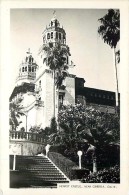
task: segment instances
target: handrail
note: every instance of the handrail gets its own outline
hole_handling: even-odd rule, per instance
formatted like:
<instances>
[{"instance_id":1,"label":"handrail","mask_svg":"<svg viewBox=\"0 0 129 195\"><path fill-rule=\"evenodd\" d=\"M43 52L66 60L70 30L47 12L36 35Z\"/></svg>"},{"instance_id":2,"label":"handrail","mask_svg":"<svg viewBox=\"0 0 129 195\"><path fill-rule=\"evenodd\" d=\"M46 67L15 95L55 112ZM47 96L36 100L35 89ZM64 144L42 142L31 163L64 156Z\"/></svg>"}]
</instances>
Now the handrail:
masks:
<instances>
[{"instance_id":1,"label":"handrail","mask_svg":"<svg viewBox=\"0 0 129 195\"><path fill-rule=\"evenodd\" d=\"M26 132L16 131L10 131L9 139L12 140L20 140L18 141L22 140L26 141L24 140L31 141L41 143L45 143L45 141L41 135L37 133Z\"/></svg>"}]
</instances>

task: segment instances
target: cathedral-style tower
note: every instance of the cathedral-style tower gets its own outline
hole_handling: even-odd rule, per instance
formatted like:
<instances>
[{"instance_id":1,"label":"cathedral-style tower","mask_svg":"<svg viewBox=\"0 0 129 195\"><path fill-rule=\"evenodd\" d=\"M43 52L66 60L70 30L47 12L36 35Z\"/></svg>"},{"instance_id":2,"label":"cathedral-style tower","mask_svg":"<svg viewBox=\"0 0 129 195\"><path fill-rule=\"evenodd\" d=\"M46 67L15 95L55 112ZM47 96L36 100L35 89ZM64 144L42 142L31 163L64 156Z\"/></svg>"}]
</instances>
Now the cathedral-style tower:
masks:
<instances>
[{"instance_id":1,"label":"cathedral-style tower","mask_svg":"<svg viewBox=\"0 0 129 195\"><path fill-rule=\"evenodd\" d=\"M54 115L57 119L58 113L58 111L61 104L67 105L68 104L74 104L75 102L75 75L69 74L66 78L59 90L53 85L54 83L53 71L45 64L43 64L43 60L46 56L45 52L44 52L41 47L41 64L39 69L38 70L35 83L37 93L40 100L44 102L44 105L42 113L43 113L40 124L41 123L42 123L44 127L49 126L52 118ZM66 44L66 34L64 29L60 26L60 22L57 20L55 14L54 16L49 23L48 28L46 25L46 27L42 34L43 42L43 47L49 44L50 42L54 46L58 43L60 43L63 48L68 47ZM69 66L71 65L70 60L70 53L64 56L66 59L66 65Z\"/></svg>"},{"instance_id":2,"label":"cathedral-style tower","mask_svg":"<svg viewBox=\"0 0 129 195\"><path fill-rule=\"evenodd\" d=\"M33 57L32 56L32 52L31 54L30 49L28 49L27 53L26 51L26 56L24 60L22 62L19 67L19 74L16 80L16 84L19 85L24 82L27 83L33 83L36 78L36 72L37 66L36 62L35 62Z\"/></svg>"},{"instance_id":3,"label":"cathedral-style tower","mask_svg":"<svg viewBox=\"0 0 129 195\"><path fill-rule=\"evenodd\" d=\"M67 47L65 46L69 47L66 44L66 33L64 29L63 30L63 25L61 28L60 22L57 20L55 15L54 15L49 24L47 28L47 25L46 28L43 32L42 34L43 46L44 46L50 43L54 45L57 43L59 43L63 46L61 47ZM71 64L69 57L70 59L70 53L66 56L66 63L67 65L71 65L70 62ZM44 51L43 50L41 53L42 62L45 55ZM49 67L44 66L46 65L44 64L42 64L41 67L42 67L43 65L44 69Z\"/></svg>"},{"instance_id":4,"label":"cathedral-style tower","mask_svg":"<svg viewBox=\"0 0 129 195\"><path fill-rule=\"evenodd\" d=\"M50 42L54 43L58 42L62 44L66 44L66 34L64 28L63 30L63 26L61 29L59 21L55 18L57 17L55 15L51 20L49 24L49 27L46 26L46 28L43 33L42 35L43 39L43 43L45 44Z\"/></svg>"}]
</instances>

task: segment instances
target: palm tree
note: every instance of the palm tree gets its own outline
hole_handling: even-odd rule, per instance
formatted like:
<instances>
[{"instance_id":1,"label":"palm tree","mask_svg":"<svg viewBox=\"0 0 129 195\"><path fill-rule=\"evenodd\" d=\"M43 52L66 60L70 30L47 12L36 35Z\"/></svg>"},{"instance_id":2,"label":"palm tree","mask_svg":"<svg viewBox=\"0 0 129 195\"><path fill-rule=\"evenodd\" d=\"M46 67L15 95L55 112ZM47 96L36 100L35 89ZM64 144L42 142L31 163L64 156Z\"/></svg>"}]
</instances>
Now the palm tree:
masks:
<instances>
[{"instance_id":1,"label":"palm tree","mask_svg":"<svg viewBox=\"0 0 129 195\"><path fill-rule=\"evenodd\" d=\"M17 102L11 101L9 104L9 123L12 129L12 130L16 131L16 129L19 125L21 122L20 120L20 123L18 119L21 118L19 117L25 114L22 112L22 108L23 108L21 105L21 103L22 99L18 99L18 101Z\"/></svg>"},{"instance_id":2,"label":"palm tree","mask_svg":"<svg viewBox=\"0 0 129 195\"><path fill-rule=\"evenodd\" d=\"M44 52L46 56L43 61L43 63L47 63L46 64L53 72L53 100L54 106L53 117L55 117L55 85L58 90L58 100L59 98L59 89L62 84L63 80L65 79L68 74L68 65L66 63L66 58L69 54L70 55L69 47L65 45L65 46L58 43L58 42L54 44L50 42L48 44L44 44L40 50L40 52L38 53Z\"/></svg>"},{"instance_id":3,"label":"palm tree","mask_svg":"<svg viewBox=\"0 0 129 195\"><path fill-rule=\"evenodd\" d=\"M117 66L117 57L116 48L118 41L119 43L120 37L120 15L119 10L117 10L109 9L107 14L103 17L99 19L99 21L101 24L98 29L98 32L99 34L102 38L105 44L105 41L113 50L114 59L116 79L116 108L119 104L118 97L119 90L118 87L118 83ZM118 61L119 63L119 60Z\"/></svg>"}]
</instances>

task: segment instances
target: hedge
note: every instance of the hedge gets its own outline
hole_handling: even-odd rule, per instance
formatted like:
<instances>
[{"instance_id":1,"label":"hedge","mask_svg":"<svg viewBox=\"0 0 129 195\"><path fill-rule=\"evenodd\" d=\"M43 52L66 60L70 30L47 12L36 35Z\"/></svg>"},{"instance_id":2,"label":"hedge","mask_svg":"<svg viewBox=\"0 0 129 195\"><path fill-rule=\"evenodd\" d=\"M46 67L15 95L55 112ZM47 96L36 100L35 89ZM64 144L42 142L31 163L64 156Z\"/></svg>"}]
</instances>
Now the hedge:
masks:
<instances>
[{"instance_id":1,"label":"hedge","mask_svg":"<svg viewBox=\"0 0 129 195\"><path fill-rule=\"evenodd\" d=\"M62 154L54 152L50 152L49 151L48 156L57 167L71 180L74 179L76 179L76 175L75 175L73 170L78 169L78 166L72 161L62 155Z\"/></svg>"},{"instance_id":2,"label":"hedge","mask_svg":"<svg viewBox=\"0 0 129 195\"><path fill-rule=\"evenodd\" d=\"M84 176L82 180L83 183L120 183L120 169L118 165L115 166L108 169L104 168L104 169L99 171L96 173L92 173L87 176L87 175Z\"/></svg>"}]
</instances>

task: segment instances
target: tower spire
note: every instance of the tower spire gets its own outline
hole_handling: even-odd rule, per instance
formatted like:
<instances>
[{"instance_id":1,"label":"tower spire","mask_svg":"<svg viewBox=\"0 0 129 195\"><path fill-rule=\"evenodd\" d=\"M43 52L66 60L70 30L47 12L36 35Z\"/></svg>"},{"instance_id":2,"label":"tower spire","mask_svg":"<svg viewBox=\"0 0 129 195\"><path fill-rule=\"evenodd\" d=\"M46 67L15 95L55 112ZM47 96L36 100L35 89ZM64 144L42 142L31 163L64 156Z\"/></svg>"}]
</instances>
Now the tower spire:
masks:
<instances>
[{"instance_id":1,"label":"tower spire","mask_svg":"<svg viewBox=\"0 0 129 195\"><path fill-rule=\"evenodd\" d=\"M30 48L27 49L29 50L25 53L29 54L33 54L30 52Z\"/></svg>"},{"instance_id":2,"label":"tower spire","mask_svg":"<svg viewBox=\"0 0 129 195\"><path fill-rule=\"evenodd\" d=\"M56 16L56 10L54 10L53 13L53 17L55 20Z\"/></svg>"}]
</instances>

